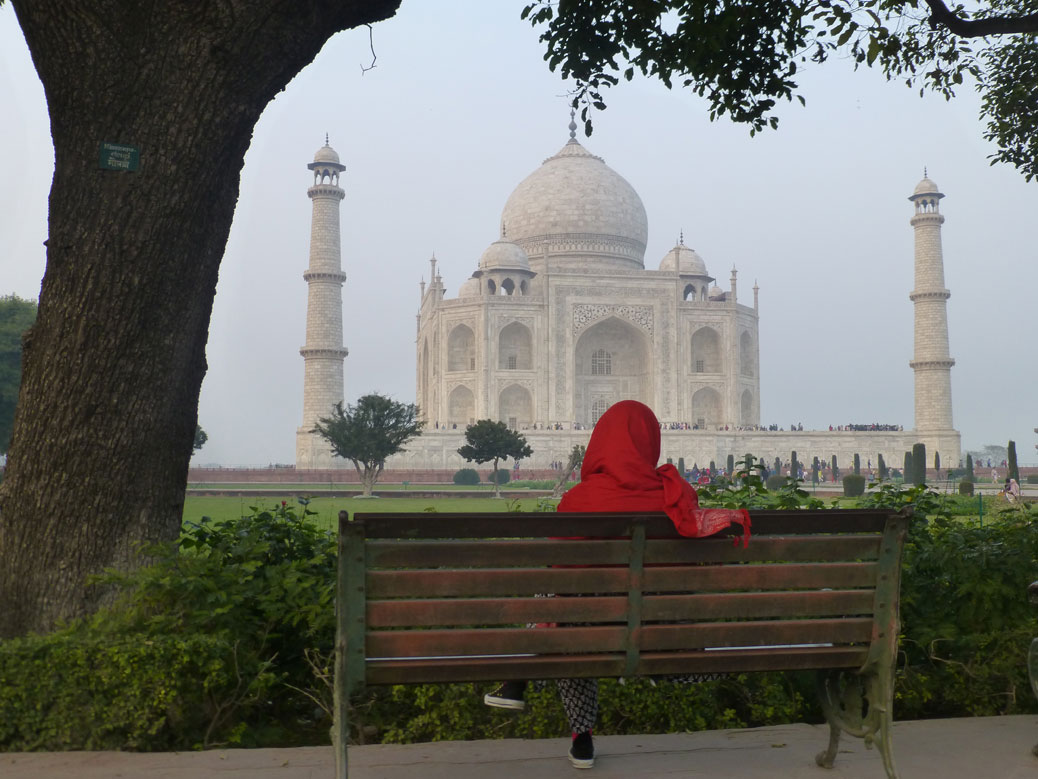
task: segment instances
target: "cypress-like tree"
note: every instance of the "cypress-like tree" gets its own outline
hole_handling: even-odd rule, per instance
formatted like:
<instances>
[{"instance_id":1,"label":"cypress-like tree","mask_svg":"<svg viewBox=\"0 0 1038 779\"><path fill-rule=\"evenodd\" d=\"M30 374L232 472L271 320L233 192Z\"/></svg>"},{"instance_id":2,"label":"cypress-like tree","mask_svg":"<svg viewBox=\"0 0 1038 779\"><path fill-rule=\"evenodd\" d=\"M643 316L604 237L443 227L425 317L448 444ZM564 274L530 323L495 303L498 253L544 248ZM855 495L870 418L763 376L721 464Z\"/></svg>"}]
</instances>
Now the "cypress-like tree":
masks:
<instances>
[{"instance_id":1,"label":"cypress-like tree","mask_svg":"<svg viewBox=\"0 0 1038 779\"><path fill-rule=\"evenodd\" d=\"M776 456L774 464L774 473L777 475L781 475L782 469L782 465L780 456Z\"/></svg>"},{"instance_id":2,"label":"cypress-like tree","mask_svg":"<svg viewBox=\"0 0 1038 779\"><path fill-rule=\"evenodd\" d=\"M714 460L710 460L709 465L709 472L712 477L716 472L716 465Z\"/></svg>"},{"instance_id":3,"label":"cypress-like tree","mask_svg":"<svg viewBox=\"0 0 1038 779\"><path fill-rule=\"evenodd\" d=\"M791 454L790 469L790 476L794 478L798 478L799 467L797 459L797 454L796 450L792 450Z\"/></svg>"},{"instance_id":4,"label":"cypress-like tree","mask_svg":"<svg viewBox=\"0 0 1038 779\"><path fill-rule=\"evenodd\" d=\"M972 455L968 453L966 460L966 479L971 483L975 482L974 468L974 464L973 460Z\"/></svg>"},{"instance_id":5,"label":"cypress-like tree","mask_svg":"<svg viewBox=\"0 0 1038 779\"><path fill-rule=\"evenodd\" d=\"M837 455L833 453L831 461L831 466L833 478L834 482L839 480L839 475L840 473L838 465Z\"/></svg>"},{"instance_id":6,"label":"cypress-like tree","mask_svg":"<svg viewBox=\"0 0 1038 779\"><path fill-rule=\"evenodd\" d=\"M853 473L856 475L860 475L860 457L858 453L853 454Z\"/></svg>"},{"instance_id":7,"label":"cypress-like tree","mask_svg":"<svg viewBox=\"0 0 1038 779\"><path fill-rule=\"evenodd\" d=\"M912 456L912 461L914 469L914 474L913 483L917 485L926 485L926 451L925 444L920 442L913 445Z\"/></svg>"},{"instance_id":8,"label":"cypress-like tree","mask_svg":"<svg viewBox=\"0 0 1038 779\"><path fill-rule=\"evenodd\" d=\"M878 475L880 480L886 479L888 476L888 470L884 459L882 454L879 454L877 463Z\"/></svg>"},{"instance_id":9,"label":"cypress-like tree","mask_svg":"<svg viewBox=\"0 0 1038 779\"><path fill-rule=\"evenodd\" d=\"M812 473L811 478L813 484L817 484L819 480L819 476L820 466L819 460L817 456L814 456L812 464Z\"/></svg>"},{"instance_id":10,"label":"cypress-like tree","mask_svg":"<svg viewBox=\"0 0 1038 779\"><path fill-rule=\"evenodd\" d=\"M935 451L934 460L934 465L935 471L939 472L941 467L941 461L939 451Z\"/></svg>"},{"instance_id":11,"label":"cypress-like tree","mask_svg":"<svg viewBox=\"0 0 1038 779\"><path fill-rule=\"evenodd\" d=\"M685 474L685 462L683 457L679 457L678 462L677 469L683 478Z\"/></svg>"},{"instance_id":12,"label":"cypress-like tree","mask_svg":"<svg viewBox=\"0 0 1038 779\"><path fill-rule=\"evenodd\" d=\"M913 482L912 458L912 454L910 451L906 451L904 455L903 474L904 483L907 484Z\"/></svg>"},{"instance_id":13,"label":"cypress-like tree","mask_svg":"<svg viewBox=\"0 0 1038 779\"><path fill-rule=\"evenodd\" d=\"M1011 440L1008 443L1008 470L1007 477L1014 479L1018 482L1020 480L1018 468L1016 449L1015 441Z\"/></svg>"},{"instance_id":14,"label":"cypress-like tree","mask_svg":"<svg viewBox=\"0 0 1038 779\"><path fill-rule=\"evenodd\" d=\"M735 461L733 453L727 456L727 472L730 477L734 472Z\"/></svg>"}]
</instances>

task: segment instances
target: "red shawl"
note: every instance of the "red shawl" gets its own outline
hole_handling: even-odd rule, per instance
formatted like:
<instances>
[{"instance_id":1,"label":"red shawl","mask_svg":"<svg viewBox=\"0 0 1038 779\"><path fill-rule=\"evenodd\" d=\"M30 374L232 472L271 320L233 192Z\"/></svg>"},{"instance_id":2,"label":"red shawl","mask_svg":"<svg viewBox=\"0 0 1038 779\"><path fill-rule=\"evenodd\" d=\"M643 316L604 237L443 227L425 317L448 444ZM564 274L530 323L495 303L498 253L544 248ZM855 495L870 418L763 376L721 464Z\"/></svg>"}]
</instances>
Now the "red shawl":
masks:
<instances>
[{"instance_id":1,"label":"red shawl","mask_svg":"<svg viewBox=\"0 0 1038 779\"><path fill-rule=\"evenodd\" d=\"M597 422L589 442L581 470L581 482L564 495L556 510L563 512L602 511L636 512L664 511L671 519L680 535L692 537L700 537L712 535L735 523L743 526L743 544L747 544L750 534L750 518L747 510L699 509L697 493L671 463L656 467L660 454L661 438L659 422L650 408L638 401L626 400L613 404Z\"/></svg>"}]
</instances>

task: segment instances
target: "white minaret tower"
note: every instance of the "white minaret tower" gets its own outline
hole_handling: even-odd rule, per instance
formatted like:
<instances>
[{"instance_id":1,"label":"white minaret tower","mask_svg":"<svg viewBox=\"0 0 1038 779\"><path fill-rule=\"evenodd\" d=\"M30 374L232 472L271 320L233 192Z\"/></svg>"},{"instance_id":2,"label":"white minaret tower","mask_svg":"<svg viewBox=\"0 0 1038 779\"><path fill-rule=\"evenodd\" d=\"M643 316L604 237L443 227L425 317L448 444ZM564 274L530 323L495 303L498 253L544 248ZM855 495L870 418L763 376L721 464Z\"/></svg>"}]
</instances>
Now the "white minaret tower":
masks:
<instances>
[{"instance_id":1,"label":"white minaret tower","mask_svg":"<svg viewBox=\"0 0 1038 779\"><path fill-rule=\"evenodd\" d=\"M947 302L951 292L945 287L941 237L941 226L945 220L939 209L939 202L944 196L924 171L924 176L909 199L915 204L915 213L910 222L914 229L915 286L909 297L914 305L914 356L910 364L915 376L915 430L922 442L927 444L928 460L934 451L941 451L943 462L953 464L960 455L960 435L953 429L950 368L956 363L949 355L949 341L947 319Z\"/></svg>"},{"instance_id":2,"label":"white minaret tower","mask_svg":"<svg viewBox=\"0 0 1038 779\"><path fill-rule=\"evenodd\" d=\"M312 431L319 419L330 414L334 405L344 400L344 359L349 352L343 345L342 302L341 289L346 277L341 268L340 229L340 204L346 194L339 186L339 176L345 169L335 151L330 147L326 136L326 144L316 152L314 159L307 167L314 172L314 184L306 191L313 203L309 266L302 276L308 285L307 326L305 346L300 350L304 363L303 420L297 432L296 468L333 468L331 449L325 440Z\"/></svg>"}]
</instances>

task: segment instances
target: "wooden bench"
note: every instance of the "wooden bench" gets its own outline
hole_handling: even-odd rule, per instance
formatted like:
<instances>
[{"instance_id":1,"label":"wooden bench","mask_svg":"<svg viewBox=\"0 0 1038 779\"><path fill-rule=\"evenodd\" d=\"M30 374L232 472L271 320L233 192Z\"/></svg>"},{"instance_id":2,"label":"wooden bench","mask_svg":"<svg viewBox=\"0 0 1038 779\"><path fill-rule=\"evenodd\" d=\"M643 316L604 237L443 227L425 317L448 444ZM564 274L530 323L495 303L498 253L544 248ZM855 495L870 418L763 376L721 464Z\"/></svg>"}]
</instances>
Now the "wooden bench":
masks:
<instances>
[{"instance_id":1,"label":"wooden bench","mask_svg":"<svg viewBox=\"0 0 1038 779\"><path fill-rule=\"evenodd\" d=\"M880 510L752 511L753 537L746 548L730 534L695 540L679 537L665 514L586 514L526 513L470 514L357 514L352 522L340 512L334 739L338 779L347 779L347 697L369 685L600 677L632 677L696 673L819 670L819 694L830 725L830 746L816 758L820 766L832 767L841 730L878 745L887 777L897 777L891 752L893 673L898 636L900 561L910 515ZM555 623L557 627L529 628L530 623Z\"/></svg>"}]
</instances>

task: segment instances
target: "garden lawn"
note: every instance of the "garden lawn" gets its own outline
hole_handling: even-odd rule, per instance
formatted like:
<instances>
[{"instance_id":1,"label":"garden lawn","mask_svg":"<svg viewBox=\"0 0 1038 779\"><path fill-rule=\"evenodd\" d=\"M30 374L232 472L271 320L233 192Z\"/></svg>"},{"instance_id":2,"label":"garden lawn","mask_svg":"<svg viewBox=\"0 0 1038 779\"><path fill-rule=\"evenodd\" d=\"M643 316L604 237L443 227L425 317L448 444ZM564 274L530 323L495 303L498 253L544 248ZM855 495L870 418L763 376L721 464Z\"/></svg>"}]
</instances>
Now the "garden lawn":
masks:
<instances>
[{"instance_id":1,"label":"garden lawn","mask_svg":"<svg viewBox=\"0 0 1038 779\"><path fill-rule=\"evenodd\" d=\"M374 498L312 497L307 508L316 514L310 518L321 528L337 529L338 511L345 510L352 514L356 512L422 512L428 510L439 512L501 512L513 510L533 511L537 509L539 498L526 498L514 501L489 497L474 498L404 498ZM282 497L232 496L186 496L183 518L185 522L196 522L204 516L217 520L233 519L251 513L252 507L262 510L280 506L282 501L299 510L298 495L288 494Z\"/></svg>"}]
</instances>

